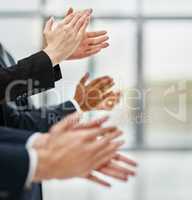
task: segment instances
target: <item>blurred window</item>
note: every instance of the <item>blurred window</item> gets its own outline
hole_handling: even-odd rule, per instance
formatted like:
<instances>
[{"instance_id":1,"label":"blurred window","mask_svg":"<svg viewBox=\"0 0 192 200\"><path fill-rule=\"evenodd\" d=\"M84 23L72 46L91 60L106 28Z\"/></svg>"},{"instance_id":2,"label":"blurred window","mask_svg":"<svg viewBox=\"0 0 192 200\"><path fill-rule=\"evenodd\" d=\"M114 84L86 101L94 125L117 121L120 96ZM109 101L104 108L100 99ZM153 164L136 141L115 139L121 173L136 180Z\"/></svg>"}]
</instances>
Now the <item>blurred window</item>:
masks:
<instances>
[{"instance_id":1,"label":"blurred window","mask_svg":"<svg viewBox=\"0 0 192 200\"><path fill-rule=\"evenodd\" d=\"M39 9L40 4L40 0L33 0L29 1L25 0L2 0L1 2L0 11L14 11L12 12L19 11L34 11Z\"/></svg>"},{"instance_id":2,"label":"blurred window","mask_svg":"<svg viewBox=\"0 0 192 200\"><path fill-rule=\"evenodd\" d=\"M183 16L187 15L191 16L192 10L192 1L190 0L143 0L142 7L143 5L144 14L151 15L158 15L165 16L163 15L172 16L174 15L179 16Z\"/></svg>"}]
</instances>

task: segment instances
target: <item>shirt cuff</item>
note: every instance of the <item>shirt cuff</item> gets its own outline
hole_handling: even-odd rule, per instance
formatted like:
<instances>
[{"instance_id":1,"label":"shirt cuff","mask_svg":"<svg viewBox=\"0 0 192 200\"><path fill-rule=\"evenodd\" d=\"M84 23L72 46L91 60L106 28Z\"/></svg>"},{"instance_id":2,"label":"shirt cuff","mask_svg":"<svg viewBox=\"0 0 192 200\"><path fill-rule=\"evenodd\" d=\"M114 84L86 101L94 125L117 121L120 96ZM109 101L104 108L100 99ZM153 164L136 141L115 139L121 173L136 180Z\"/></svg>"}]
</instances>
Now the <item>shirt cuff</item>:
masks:
<instances>
[{"instance_id":1,"label":"shirt cuff","mask_svg":"<svg viewBox=\"0 0 192 200\"><path fill-rule=\"evenodd\" d=\"M32 147L34 143L34 142L40 135L40 133L36 133L32 135L28 140L26 146L27 152L28 150L29 160L29 169L27 178L25 184L25 186L27 189L31 187L32 181L36 171L38 163L38 156L36 150Z\"/></svg>"},{"instance_id":2,"label":"shirt cuff","mask_svg":"<svg viewBox=\"0 0 192 200\"><path fill-rule=\"evenodd\" d=\"M75 99L71 99L70 101L71 101L75 108L77 112L81 113L82 111L79 105Z\"/></svg>"},{"instance_id":3,"label":"shirt cuff","mask_svg":"<svg viewBox=\"0 0 192 200\"><path fill-rule=\"evenodd\" d=\"M30 137L29 138L27 142L26 147L28 149L33 148L33 145L35 141L41 134L42 133L36 133L34 134Z\"/></svg>"}]
</instances>

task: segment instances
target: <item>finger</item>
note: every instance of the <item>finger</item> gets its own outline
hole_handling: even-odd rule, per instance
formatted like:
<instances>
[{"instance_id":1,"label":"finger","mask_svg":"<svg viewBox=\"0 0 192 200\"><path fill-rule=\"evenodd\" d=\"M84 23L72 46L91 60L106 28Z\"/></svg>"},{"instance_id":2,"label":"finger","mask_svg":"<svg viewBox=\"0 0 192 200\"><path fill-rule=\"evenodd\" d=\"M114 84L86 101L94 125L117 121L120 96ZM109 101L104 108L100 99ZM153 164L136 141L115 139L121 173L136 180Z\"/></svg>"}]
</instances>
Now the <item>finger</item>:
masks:
<instances>
[{"instance_id":1,"label":"finger","mask_svg":"<svg viewBox=\"0 0 192 200\"><path fill-rule=\"evenodd\" d=\"M66 16L67 16L73 13L73 8L69 8L66 14Z\"/></svg>"},{"instance_id":2,"label":"finger","mask_svg":"<svg viewBox=\"0 0 192 200\"><path fill-rule=\"evenodd\" d=\"M52 127L50 131L53 133L57 133L58 134L63 133L63 132L68 130L72 128L78 124L80 120L81 114L79 113L75 113L70 115L69 116L62 120Z\"/></svg>"},{"instance_id":3,"label":"finger","mask_svg":"<svg viewBox=\"0 0 192 200\"><path fill-rule=\"evenodd\" d=\"M84 131L84 136L86 140L92 140L97 138L98 137L109 135L111 135L115 133L117 132L115 131L119 130L115 127L109 127L105 128L97 128L90 130Z\"/></svg>"},{"instance_id":4,"label":"finger","mask_svg":"<svg viewBox=\"0 0 192 200\"><path fill-rule=\"evenodd\" d=\"M108 36L102 36L100 37L92 38L88 39L88 45L98 45L102 43L107 41L109 38Z\"/></svg>"},{"instance_id":5,"label":"finger","mask_svg":"<svg viewBox=\"0 0 192 200\"><path fill-rule=\"evenodd\" d=\"M89 73L88 72L81 78L80 83L80 84L85 85L89 78Z\"/></svg>"},{"instance_id":6,"label":"finger","mask_svg":"<svg viewBox=\"0 0 192 200\"><path fill-rule=\"evenodd\" d=\"M111 78L107 79L99 80L101 81L97 83L94 87L94 88L99 90L103 93L107 92L107 90L111 89L114 85L114 80Z\"/></svg>"},{"instance_id":7,"label":"finger","mask_svg":"<svg viewBox=\"0 0 192 200\"><path fill-rule=\"evenodd\" d=\"M109 45L109 43L100 43L102 44L95 45L91 45L87 46L87 50L85 51L95 50L93 49L98 49L107 48Z\"/></svg>"},{"instance_id":8,"label":"finger","mask_svg":"<svg viewBox=\"0 0 192 200\"><path fill-rule=\"evenodd\" d=\"M112 152L113 154L114 152L113 157L115 153L124 143L124 141L120 141L112 142L106 139L106 142L105 139L100 140L102 141L96 142L98 143L94 146L93 147L94 156L93 161L97 162L101 160L105 157L112 154ZM97 169L106 165L106 163L102 163L104 164L102 165L99 164L97 168L94 169ZM112 159L111 157L110 162Z\"/></svg>"},{"instance_id":9,"label":"finger","mask_svg":"<svg viewBox=\"0 0 192 200\"><path fill-rule=\"evenodd\" d=\"M108 31L97 31L93 32L87 32L86 36L87 34L87 37L91 37L89 38L93 37L97 37L102 36L108 33L106 32Z\"/></svg>"},{"instance_id":10,"label":"finger","mask_svg":"<svg viewBox=\"0 0 192 200\"><path fill-rule=\"evenodd\" d=\"M104 48L102 49L109 47L109 43L103 43L99 45L102 47L100 48Z\"/></svg>"},{"instance_id":11,"label":"finger","mask_svg":"<svg viewBox=\"0 0 192 200\"><path fill-rule=\"evenodd\" d=\"M74 17L69 24L70 26L74 26L82 16L84 13L82 12L76 12L74 16Z\"/></svg>"},{"instance_id":12,"label":"finger","mask_svg":"<svg viewBox=\"0 0 192 200\"><path fill-rule=\"evenodd\" d=\"M103 101L97 106L99 109L109 110L113 108L120 102L121 94L122 93L118 92L115 93L111 91L111 92L106 93L103 97Z\"/></svg>"},{"instance_id":13,"label":"finger","mask_svg":"<svg viewBox=\"0 0 192 200\"><path fill-rule=\"evenodd\" d=\"M127 157L121 154L118 154L118 153L114 155L114 159L118 161L120 161L129 165L134 166L132 167L137 167L138 165L139 164L135 161L131 159L130 159Z\"/></svg>"},{"instance_id":14,"label":"finger","mask_svg":"<svg viewBox=\"0 0 192 200\"><path fill-rule=\"evenodd\" d=\"M113 162L110 162L106 167L110 168L120 173L127 174L125 175L135 176L136 175L135 171L121 166L117 163Z\"/></svg>"},{"instance_id":15,"label":"finger","mask_svg":"<svg viewBox=\"0 0 192 200\"><path fill-rule=\"evenodd\" d=\"M99 105L97 105L97 109L102 110L109 110L113 109L115 105L119 102L119 99L117 99L121 97L116 96L114 92L110 91L112 92L109 92L103 96L103 99Z\"/></svg>"},{"instance_id":16,"label":"finger","mask_svg":"<svg viewBox=\"0 0 192 200\"><path fill-rule=\"evenodd\" d=\"M52 16L46 23L44 30L44 32L48 32L52 30L52 27L54 22L54 18Z\"/></svg>"},{"instance_id":17,"label":"finger","mask_svg":"<svg viewBox=\"0 0 192 200\"><path fill-rule=\"evenodd\" d=\"M96 48L89 50L86 51L86 56L91 56L96 54L100 52L101 50L100 46L99 48Z\"/></svg>"},{"instance_id":18,"label":"finger","mask_svg":"<svg viewBox=\"0 0 192 200\"><path fill-rule=\"evenodd\" d=\"M60 25L60 26L68 24L74 19L76 13L71 13L71 14L67 16L59 23Z\"/></svg>"},{"instance_id":19,"label":"finger","mask_svg":"<svg viewBox=\"0 0 192 200\"><path fill-rule=\"evenodd\" d=\"M97 78L93 80L89 83L89 85L91 88L98 84L99 83L103 81L107 81L112 80L112 78L108 76L103 76L98 78Z\"/></svg>"},{"instance_id":20,"label":"finger","mask_svg":"<svg viewBox=\"0 0 192 200\"><path fill-rule=\"evenodd\" d=\"M113 98L116 97L117 99L121 97L122 93L120 91L114 92L113 91L106 93L103 97L106 99L110 99L112 96Z\"/></svg>"},{"instance_id":21,"label":"finger","mask_svg":"<svg viewBox=\"0 0 192 200\"><path fill-rule=\"evenodd\" d=\"M77 32L79 32L79 30L80 30L83 25L84 27L85 22L86 24L88 19L89 19L89 15L85 14L77 21L77 22L75 26L74 27Z\"/></svg>"},{"instance_id":22,"label":"finger","mask_svg":"<svg viewBox=\"0 0 192 200\"><path fill-rule=\"evenodd\" d=\"M104 116L106 117L103 117L99 119L95 120L91 122L77 125L78 126L74 128L76 129L84 129L97 128L101 127L107 120L108 122L109 117L108 116Z\"/></svg>"},{"instance_id":23,"label":"finger","mask_svg":"<svg viewBox=\"0 0 192 200\"><path fill-rule=\"evenodd\" d=\"M82 39L86 31L86 29L90 21L90 17L87 17L89 18L85 18L87 19L85 20L83 25L81 26L79 30L78 37L81 38L82 36Z\"/></svg>"},{"instance_id":24,"label":"finger","mask_svg":"<svg viewBox=\"0 0 192 200\"><path fill-rule=\"evenodd\" d=\"M97 163L95 165L95 169L97 169L101 167L106 165L109 161L111 161L116 151L118 151L120 147L124 144L124 141L119 141L111 143L109 145L105 145L107 146L102 150L103 149L99 149L99 151L96 151L95 156L93 162Z\"/></svg>"},{"instance_id":25,"label":"finger","mask_svg":"<svg viewBox=\"0 0 192 200\"><path fill-rule=\"evenodd\" d=\"M115 95L113 91L111 91L103 95L103 98L106 99Z\"/></svg>"},{"instance_id":26,"label":"finger","mask_svg":"<svg viewBox=\"0 0 192 200\"><path fill-rule=\"evenodd\" d=\"M87 178L88 180L93 181L93 182L98 184L102 186L109 187L111 187L111 184L95 176L90 174Z\"/></svg>"},{"instance_id":27,"label":"finger","mask_svg":"<svg viewBox=\"0 0 192 200\"><path fill-rule=\"evenodd\" d=\"M120 171L113 168L107 167L103 167L105 168L102 168L98 170L97 171L103 174L111 177L114 178L124 181L127 181L128 179L128 174Z\"/></svg>"},{"instance_id":28,"label":"finger","mask_svg":"<svg viewBox=\"0 0 192 200\"><path fill-rule=\"evenodd\" d=\"M113 94L112 95L105 98L105 100L106 98L108 105L111 101L113 105L114 103L114 105L119 103L122 95L121 92L113 92Z\"/></svg>"},{"instance_id":29,"label":"finger","mask_svg":"<svg viewBox=\"0 0 192 200\"><path fill-rule=\"evenodd\" d=\"M83 25L86 20L89 15L90 17L90 15L92 11L91 9L87 9L83 11L76 12L74 17L71 21L69 25L72 26L74 26L76 28L77 32L82 25Z\"/></svg>"}]
</instances>

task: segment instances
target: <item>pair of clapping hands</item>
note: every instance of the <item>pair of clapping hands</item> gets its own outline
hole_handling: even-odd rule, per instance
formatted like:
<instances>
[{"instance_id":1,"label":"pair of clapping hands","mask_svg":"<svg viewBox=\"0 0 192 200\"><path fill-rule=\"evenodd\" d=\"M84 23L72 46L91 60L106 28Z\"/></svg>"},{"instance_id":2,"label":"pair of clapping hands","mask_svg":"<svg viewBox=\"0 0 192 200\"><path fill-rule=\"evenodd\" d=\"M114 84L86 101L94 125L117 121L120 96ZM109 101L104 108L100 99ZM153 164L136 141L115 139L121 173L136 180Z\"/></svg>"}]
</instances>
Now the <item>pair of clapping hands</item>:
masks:
<instances>
[{"instance_id":1,"label":"pair of clapping hands","mask_svg":"<svg viewBox=\"0 0 192 200\"><path fill-rule=\"evenodd\" d=\"M49 133L40 135L36 140L33 145L38 155L39 160L37 170L33 181L38 182L44 180L55 179L67 179L77 177L85 178L104 186L109 187L112 185L92 173L96 171L100 173L123 181L127 181L129 176L134 176L135 172L136 162L116 152L125 142L116 140L122 133L118 128L112 126L103 128L102 125L110 118L105 117L86 123L80 123L81 115L76 113L67 117L62 121L55 125L50 129ZM120 162L132 167L131 169L121 165Z\"/></svg>"}]
</instances>

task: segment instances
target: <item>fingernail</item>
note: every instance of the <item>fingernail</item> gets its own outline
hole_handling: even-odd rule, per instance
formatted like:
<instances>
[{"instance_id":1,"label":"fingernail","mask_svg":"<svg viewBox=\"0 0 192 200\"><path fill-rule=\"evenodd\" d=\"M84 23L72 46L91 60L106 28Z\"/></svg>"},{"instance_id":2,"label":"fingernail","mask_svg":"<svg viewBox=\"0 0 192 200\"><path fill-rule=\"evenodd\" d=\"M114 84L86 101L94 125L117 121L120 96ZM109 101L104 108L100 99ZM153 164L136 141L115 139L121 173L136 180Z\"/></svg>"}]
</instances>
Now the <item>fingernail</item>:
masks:
<instances>
[{"instance_id":1,"label":"fingernail","mask_svg":"<svg viewBox=\"0 0 192 200\"><path fill-rule=\"evenodd\" d=\"M49 19L54 22L55 20L54 16L53 16Z\"/></svg>"},{"instance_id":2,"label":"fingernail","mask_svg":"<svg viewBox=\"0 0 192 200\"><path fill-rule=\"evenodd\" d=\"M93 11L93 9L91 8L89 9L88 9L91 14Z\"/></svg>"}]
</instances>

